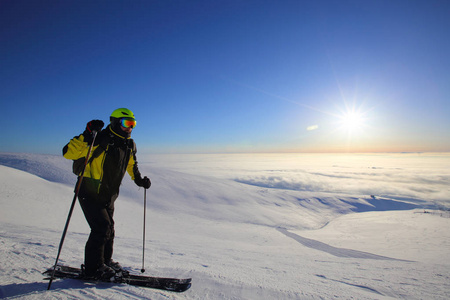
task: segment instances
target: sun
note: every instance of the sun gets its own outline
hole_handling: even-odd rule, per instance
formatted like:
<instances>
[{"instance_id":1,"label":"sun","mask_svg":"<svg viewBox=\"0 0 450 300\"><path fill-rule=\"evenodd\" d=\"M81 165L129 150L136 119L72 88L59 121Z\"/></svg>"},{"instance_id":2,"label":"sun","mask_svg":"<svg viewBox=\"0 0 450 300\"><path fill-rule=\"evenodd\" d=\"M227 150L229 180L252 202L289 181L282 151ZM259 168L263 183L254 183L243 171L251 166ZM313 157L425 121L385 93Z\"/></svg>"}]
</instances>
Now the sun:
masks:
<instances>
[{"instance_id":1,"label":"sun","mask_svg":"<svg viewBox=\"0 0 450 300\"><path fill-rule=\"evenodd\" d=\"M345 113L340 117L340 122L342 127L347 130L350 131L354 131L360 129L364 124L364 116L361 112L350 111Z\"/></svg>"},{"instance_id":2,"label":"sun","mask_svg":"<svg viewBox=\"0 0 450 300\"><path fill-rule=\"evenodd\" d=\"M363 130L366 126L367 116L366 118L366 113L357 109L348 109L338 116L339 120L339 128L344 131L345 131L350 134L354 134L363 131Z\"/></svg>"}]
</instances>

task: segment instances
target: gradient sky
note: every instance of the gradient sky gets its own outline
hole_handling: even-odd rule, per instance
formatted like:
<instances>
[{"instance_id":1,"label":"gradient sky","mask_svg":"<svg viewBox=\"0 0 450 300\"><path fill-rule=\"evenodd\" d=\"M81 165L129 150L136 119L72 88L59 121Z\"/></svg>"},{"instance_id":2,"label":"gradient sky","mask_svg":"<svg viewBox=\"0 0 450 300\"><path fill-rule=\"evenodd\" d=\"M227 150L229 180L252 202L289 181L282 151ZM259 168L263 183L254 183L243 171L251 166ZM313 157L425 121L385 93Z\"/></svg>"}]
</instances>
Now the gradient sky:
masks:
<instances>
[{"instance_id":1,"label":"gradient sky","mask_svg":"<svg viewBox=\"0 0 450 300\"><path fill-rule=\"evenodd\" d=\"M87 120L101 119L107 122L112 111L120 106L134 110L138 123L132 134L140 152L293 152L450 151L450 1L415 0L333 1L232 1L37 1L1 0L0 5L0 95L5 120L15 121L4 125L0 152L30 152L58 154L69 139L83 131Z\"/></svg>"}]
</instances>

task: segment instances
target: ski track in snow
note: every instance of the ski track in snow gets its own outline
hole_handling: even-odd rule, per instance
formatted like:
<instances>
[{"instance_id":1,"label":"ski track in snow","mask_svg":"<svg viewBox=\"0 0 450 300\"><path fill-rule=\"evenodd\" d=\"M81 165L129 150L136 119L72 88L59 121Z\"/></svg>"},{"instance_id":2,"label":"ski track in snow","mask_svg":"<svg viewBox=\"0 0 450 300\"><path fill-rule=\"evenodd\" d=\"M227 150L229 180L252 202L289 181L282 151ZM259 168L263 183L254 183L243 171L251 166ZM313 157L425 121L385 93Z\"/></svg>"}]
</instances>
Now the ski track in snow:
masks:
<instances>
[{"instance_id":1,"label":"ski track in snow","mask_svg":"<svg viewBox=\"0 0 450 300\"><path fill-rule=\"evenodd\" d=\"M424 215L424 208L430 209L434 203L398 195L394 198L351 194L333 194L321 192L290 190L245 184L232 179L219 176L198 175L140 164L143 174L150 174L153 184L148 194L146 254L146 274L156 276L193 277L191 289L181 294L123 285L103 283L95 284L72 280L55 280L49 292L42 272L53 264L73 192L74 177L67 161L59 157L29 154L0 154L0 299L256 299L447 299L450 292L450 235L448 231L450 220L446 212L432 211ZM116 225L115 258L132 271L139 274L142 256L142 189L137 189L130 180L125 179L116 209ZM89 230L77 204L59 261L64 265L79 266L82 261L84 247Z\"/></svg>"}]
</instances>

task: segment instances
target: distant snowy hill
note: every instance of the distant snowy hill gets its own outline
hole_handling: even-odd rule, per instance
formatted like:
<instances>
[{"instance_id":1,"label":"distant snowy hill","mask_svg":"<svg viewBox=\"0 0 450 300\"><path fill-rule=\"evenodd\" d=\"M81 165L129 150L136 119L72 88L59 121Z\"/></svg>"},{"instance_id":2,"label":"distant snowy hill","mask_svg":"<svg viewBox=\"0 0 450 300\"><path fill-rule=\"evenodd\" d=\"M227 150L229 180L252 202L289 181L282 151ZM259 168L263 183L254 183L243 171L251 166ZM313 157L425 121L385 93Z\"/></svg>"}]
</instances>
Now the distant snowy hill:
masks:
<instances>
[{"instance_id":1,"label":"distant snowy hill","mask_svg":"<svg viewBox=\"0 0 450 300\"><path fill-rule=\"evenodd\" d=\"M47 292L41 273L54 262L61 233L73 195L75 176L71 172L71 162L59 156L11 153L0 153L0 261L0 298L51 299L55 297L85 299L121 299L125 298L172 299L305 299L332 298L383 299L387 298L430 299L445 299L450 291L450 274L448 266L450 259L450 220L447 213L433 210L434 204L423 199L395 199L391 197L298 190L270 186L267 182L249 181L248 167L233 177L210 175L207 171L187 172L178 168L164 167L164 163L145 162L140 164L141 172L152 179L152 187L147 193L147 219L146 260L149 274L161 276L188 276L193 278L193 287L183 295L121 285L100 284L96 285L69 280L55 281L53 290ZM116 235L115 258L135 272L139 271L142 258L143 192L126 175L116 207ZM84 247L89 229L77 204L61 256L61 262L78 267L82 263Z\"/></svg>"},{"instance_id":2,"label":"distant snowy hill","mask_svg":"<svg viewBox=\"0 0 450 300\"><path fill-rule=\"evenodd\" d=\"M0 164L9 167L24 171L42 178L46 180L59 183L72 184L76 181L71 171L72 166L71 161L65 159L61 156L45 155L21 153L0 153Z\"/></svg>"}]
</instances>

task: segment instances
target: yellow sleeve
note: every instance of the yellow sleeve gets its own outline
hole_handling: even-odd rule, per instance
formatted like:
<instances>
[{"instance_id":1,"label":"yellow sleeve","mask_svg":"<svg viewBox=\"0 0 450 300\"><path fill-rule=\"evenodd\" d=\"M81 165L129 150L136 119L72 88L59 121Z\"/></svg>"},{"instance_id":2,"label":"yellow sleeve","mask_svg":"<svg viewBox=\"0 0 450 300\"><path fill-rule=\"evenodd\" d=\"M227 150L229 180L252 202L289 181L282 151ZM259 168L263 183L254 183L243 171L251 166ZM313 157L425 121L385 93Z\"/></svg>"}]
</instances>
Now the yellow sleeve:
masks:
<instances>
[{"instance_id":1,"label":"yellow sleeve","mask_svg":"<svg viewBox=\"0 0 450 300\"><path fill-rule=\"evenodd\" d=\"M86 157L89 149L88 143L84 142L84 135L80 135L76 137L70 140L70 141L63 149L63 156L67 159L75 160L80 158L82 157Z\"/></svg>"},{"instance_id":2,"label":"yellow sleeve","mask_svg":"<svg viewBox=\"0 0 450 300\"><path fill-rule=\"evenodd\" d=\"M134 158L135 157L133 153L131 153L129 161L127 167L127 171L133 181L134 181L135 177L135 166L136 162Z\"/></svg>"}]
</instances>

